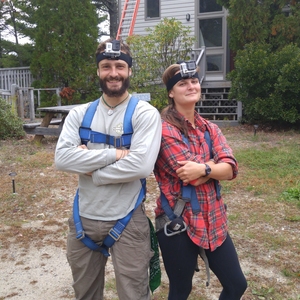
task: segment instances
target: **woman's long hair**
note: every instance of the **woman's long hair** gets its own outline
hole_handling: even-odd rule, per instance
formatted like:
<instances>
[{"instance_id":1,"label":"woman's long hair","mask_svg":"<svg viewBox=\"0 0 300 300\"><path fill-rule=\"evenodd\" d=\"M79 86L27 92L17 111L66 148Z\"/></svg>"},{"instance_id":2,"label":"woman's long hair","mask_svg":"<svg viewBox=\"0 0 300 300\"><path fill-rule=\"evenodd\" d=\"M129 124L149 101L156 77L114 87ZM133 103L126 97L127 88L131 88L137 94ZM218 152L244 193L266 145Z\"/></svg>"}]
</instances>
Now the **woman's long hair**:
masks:
<instances>
[{"instance_id":1,"label":"woman's long hair","mask_svg":"<svg viewBox=\"0 0 300 300\"><path fill-rule=\"evenodd\" d=\"M169 91L167 91L168 101L168 106L164 108L161 112L161 118L165 121L178 128L183 135L188 136L188 127L184 117L180 114L178 112L176 109L174 99L169 96ZM171 65L165 70L163 74L162 79L165 85L167 84L168 80L174 76L179 70L180 72L180 65L178 64L174 64L172 65Z\"/></svg>"}]
</instances>

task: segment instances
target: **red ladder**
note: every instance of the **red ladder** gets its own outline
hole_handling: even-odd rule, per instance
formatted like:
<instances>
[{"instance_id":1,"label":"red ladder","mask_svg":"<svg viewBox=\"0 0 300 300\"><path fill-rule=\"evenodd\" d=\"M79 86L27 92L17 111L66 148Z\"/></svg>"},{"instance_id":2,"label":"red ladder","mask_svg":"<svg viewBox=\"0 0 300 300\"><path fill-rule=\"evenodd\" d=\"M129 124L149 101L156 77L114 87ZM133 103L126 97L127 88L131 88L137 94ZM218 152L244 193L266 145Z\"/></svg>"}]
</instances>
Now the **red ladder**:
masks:
<instances>
[{"instance_id":1,"label":"red ladder","mask_svg":"<svg viewBox=\"0 0 300 300\"><path fill-rule=\"evenodd\" d=\"M126 38L127 37L132 35L135 23L138 10L139 6L140 0L125 0L123 10L122 12L118 30L116 38L117 40L121 39L125 40Z\"/></svg>"}]
</instances>

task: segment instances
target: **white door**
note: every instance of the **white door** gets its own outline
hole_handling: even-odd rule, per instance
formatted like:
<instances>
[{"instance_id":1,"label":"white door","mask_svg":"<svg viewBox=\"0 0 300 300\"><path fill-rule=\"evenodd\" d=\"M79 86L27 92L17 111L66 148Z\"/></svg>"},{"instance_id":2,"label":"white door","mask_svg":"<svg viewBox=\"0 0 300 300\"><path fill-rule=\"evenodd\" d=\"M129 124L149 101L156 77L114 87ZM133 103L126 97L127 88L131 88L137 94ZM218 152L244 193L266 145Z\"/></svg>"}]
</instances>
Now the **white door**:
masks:
<instances>
[{"instance_id":1,"label":"white door","mask_svg":"<svg viewBox=\"0 0 300 300\"><path fill-rule=\"evenodd\" d=\"M226 21L227 11L220 5L216 3L216 0L198 0L197 26L199 47L204 46L206 47L206 80L225 80L228 67L227 50L227 26Z\"/></svg>"}]
</instances>

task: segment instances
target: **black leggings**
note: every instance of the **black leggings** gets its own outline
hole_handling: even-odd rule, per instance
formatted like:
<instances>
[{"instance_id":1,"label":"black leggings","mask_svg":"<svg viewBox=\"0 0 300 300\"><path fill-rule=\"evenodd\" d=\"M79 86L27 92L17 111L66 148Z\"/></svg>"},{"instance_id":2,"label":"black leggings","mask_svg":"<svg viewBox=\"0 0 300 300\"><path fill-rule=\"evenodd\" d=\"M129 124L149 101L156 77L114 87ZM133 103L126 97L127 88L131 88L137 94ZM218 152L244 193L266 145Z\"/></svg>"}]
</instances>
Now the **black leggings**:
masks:
<instances>
[{"instance_id":1,"label":"black leggings","mask_svg":"<svg viewBox=\"0 0 300 300\"><path fill-rule=\"evenodd\" d=\"M161 251L165 269L169 279L169 293L168 300L186 300L191 292L192 286L192 280L194 273L200 248L191 241L186 232L168 238L163 231L157 233L158 240ZM235 248L229 234L222 245L212 252L209 250L204 250L208 259L210 268L218 278L223 287L219 300L239 300L247 288L247 283L240 266Z\"/></svg>"}]
</instances>

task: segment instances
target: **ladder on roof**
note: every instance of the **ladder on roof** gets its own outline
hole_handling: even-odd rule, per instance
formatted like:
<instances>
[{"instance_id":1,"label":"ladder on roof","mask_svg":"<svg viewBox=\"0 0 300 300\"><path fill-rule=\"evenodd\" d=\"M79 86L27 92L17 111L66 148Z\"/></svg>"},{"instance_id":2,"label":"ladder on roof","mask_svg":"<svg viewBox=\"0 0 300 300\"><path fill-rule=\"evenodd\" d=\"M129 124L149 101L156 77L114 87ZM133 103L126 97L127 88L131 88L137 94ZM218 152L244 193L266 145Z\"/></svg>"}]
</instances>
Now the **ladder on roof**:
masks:
<instances>
[{"instance_id":1,"label":"ladder on roof","mask_svg":"<svg viewBox=\"0 0 300 300\"><path fill-rule=\"evenodd\" d=\"M121 39L125 40L127 37L132 35L135 23L138 10L139 6L140 0L125 0L123 10L121 16L116 38L117 40Z\"/></svg>"}]
</instances>

